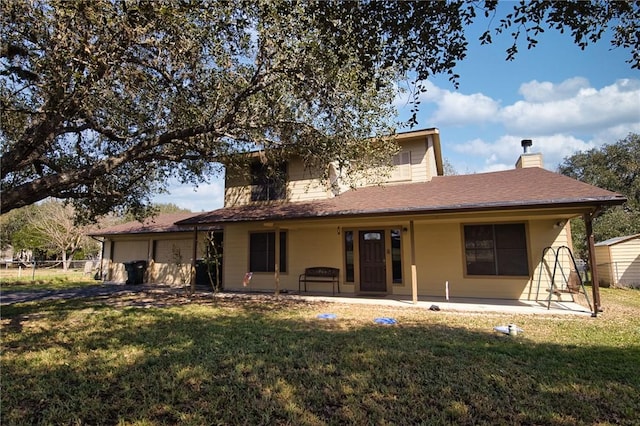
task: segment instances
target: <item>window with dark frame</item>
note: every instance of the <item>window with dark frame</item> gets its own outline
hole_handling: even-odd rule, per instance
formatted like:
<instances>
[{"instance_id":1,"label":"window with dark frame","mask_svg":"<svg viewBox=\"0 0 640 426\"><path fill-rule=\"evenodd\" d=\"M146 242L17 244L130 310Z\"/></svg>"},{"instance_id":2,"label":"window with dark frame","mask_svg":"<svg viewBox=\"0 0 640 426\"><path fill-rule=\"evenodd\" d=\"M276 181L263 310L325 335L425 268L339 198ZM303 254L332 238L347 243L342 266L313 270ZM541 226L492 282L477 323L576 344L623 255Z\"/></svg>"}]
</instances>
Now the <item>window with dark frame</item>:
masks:
<instances>
[{"instance_id":1,"label":"window with dark frame","mask_svg":"<svg viewBox=\"0 0 640 426\"><path fill-rule=\"evenodd\" d=\"M353 231L345 231L344 234L345 256L345 282L354 282L355 279L354 274L354 250Z\"/></svg>"},{"instance_id":2,"label":"window with dark frame","mask_svg":"<svg viewBox=\"0 0 640 426\"><path fill-rule=\"evenodd\" d=\"M275 166L264 164L260 161L256 161L251 164L251 201L269 201L285 199L286 195L287 167L287 163L280 163Z\"/></svg>"},{"instance_id":3,"label":"window with dark frame","mask_svg":"<svg viewBox=\"0 0 640 426\"><path fill-rule=\"evenodd\" d=\"M249 264L249 268L250 272L275 272L275 232L257 232L255 233L250 233L250 242L249 251L250 255ZM287 272L287 262L286 255L287 251L286 244L286 231L280 231L280 272Z\"/></svg>"},{"instance_id":4,"label":"window with dark frame","mask_svg":"<svg viewBox=\"0 0 640 426\"><path fill-rule=\"evenodd\" d=\"M525 224L520 223L513 224L477 225L464 225L464 235L466 266L467 275L525 276L529 274Z\"/></svg>"},{"instance_id":5,"label":"window with dark frame","mask_svg":"<svg viewBox=\"0 0 640 426\"><path fill-rule=\"evenodd\" d=\"M401 238L402 233L401 229L392 229L390 233L391 239L391 248L392 274L393 284L400 284L403 282L402 271Z\"/></svg>"}]
</instances>

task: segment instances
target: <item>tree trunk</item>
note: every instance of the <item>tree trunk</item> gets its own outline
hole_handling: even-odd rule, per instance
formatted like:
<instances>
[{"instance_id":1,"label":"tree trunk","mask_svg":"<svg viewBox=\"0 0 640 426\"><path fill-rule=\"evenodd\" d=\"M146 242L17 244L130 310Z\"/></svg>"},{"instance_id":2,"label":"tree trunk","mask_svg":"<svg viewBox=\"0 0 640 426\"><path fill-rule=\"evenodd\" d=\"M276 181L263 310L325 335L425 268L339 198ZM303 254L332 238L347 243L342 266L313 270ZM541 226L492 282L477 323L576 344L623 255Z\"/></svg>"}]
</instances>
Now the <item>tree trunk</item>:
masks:
<instances>
[{"instance_id":1,"label":"tree trunk","mask_svg":"<svg viewBox=\"0 0 640 426\"><path fill-rule=\"evenodd\" d=\"M63 270L65 273L68 272L69 262L67 259L67 255L66 250L62 250L62 258Z\"/></svg>"}]
</instances>

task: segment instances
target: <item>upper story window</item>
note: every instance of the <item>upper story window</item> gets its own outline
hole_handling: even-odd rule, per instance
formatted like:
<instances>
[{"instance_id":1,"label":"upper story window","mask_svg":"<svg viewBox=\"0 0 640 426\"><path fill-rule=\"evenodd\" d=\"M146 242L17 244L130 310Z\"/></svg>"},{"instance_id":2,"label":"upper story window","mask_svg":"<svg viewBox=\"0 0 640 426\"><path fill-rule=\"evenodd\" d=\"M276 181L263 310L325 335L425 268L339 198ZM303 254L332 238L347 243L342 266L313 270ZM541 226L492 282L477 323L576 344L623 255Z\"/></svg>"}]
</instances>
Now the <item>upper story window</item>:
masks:
<instances>
[{"instance_id":1,"label":"upper story window","mask_svg":"<svg viewBox=\"0 0 640 426\"><path fill-rule=\"evenodd\" d=\"M525 225L521 223L514 224L478 225L464 225L464 233L466 268L466 274L471 275L521 276L529 276L529 271Z\"/></svg>"},{"instance_id":2,"label":"upper story window","mask_svg":"<svg viewBox=\"0 0 640 426\"><path fill-rule=\"evenodd\" d=\"M287 163L281 163L275 166L256 161L251 164L251 201L262 201L281 200L286 198L287 167Z\"/></svg>"},{"instance_id":3,"label":"upper story window","mask_svg":"<svg viewBox=\"0 0 640 426\"><path fill-rule=\"evenodd\" d=\"M391 181L409 181L412 179L411 168L411 151L401 151L393 157L392 163L394 167L393 168L390 178Z\"/></svg>"}]
</instances>

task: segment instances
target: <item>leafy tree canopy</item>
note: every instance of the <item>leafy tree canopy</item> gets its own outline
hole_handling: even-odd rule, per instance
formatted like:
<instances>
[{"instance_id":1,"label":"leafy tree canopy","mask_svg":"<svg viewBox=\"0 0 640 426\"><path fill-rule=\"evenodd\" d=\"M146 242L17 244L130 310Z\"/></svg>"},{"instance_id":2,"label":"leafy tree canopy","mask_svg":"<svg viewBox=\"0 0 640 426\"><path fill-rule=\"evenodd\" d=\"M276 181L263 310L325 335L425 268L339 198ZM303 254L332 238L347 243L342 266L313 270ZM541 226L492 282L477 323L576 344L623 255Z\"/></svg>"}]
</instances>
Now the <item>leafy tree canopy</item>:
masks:
<instances>
[{"instance_id":1,"label":"leafy tree canopy","mask_svg":"<svg viewBox=\"0 0 640 426\"><path fill-rule=\"evenodd\" d=\"M0 215L0 249L4 250L11 246L14 250L31 249L40 243L32 240L28 231L28 220L36 206L30 205L19 209L15 209L8 213Z\"/></svg>"},{"instance_id":2,"label":"leafy tree canopy","mask_svg":"<svg viewBox=\"0 0 640 426\"><path fill-rule=\"evenodd\" d=\"M563 163L559 167L559 172L563 174L584 182L617 192L625 196L628 200L623 206L611 207L594 220L593 230L596 241L602 241L610 238L640 233L640 134L630 134L625 138L613 144L605 145L600 148L578 153L564 159ZM572 226L573 239L576 250L580 255L584 255L586 247L584 246L585 236L584 224L580 221L573 221Z\"/></svg>"},{"instance_id":3,"label":"leafy tree canopy","mask_svg":"<svg viewBox=\"0 0 640 426\"><path fill-rule=\"evenodd\" d=\"M14 210L6 214L0 215L0 232L3 239L3 244L10 244L16 250L32 250L52 256L62 261L65 271L75 255L83 252L87 254L97 254L99 249L97 242L87 235L92 229L91 225L78 226L74 221L75 215L73 207L59 200L48 199L42 202Z\"/></svg>"},{"instance_id":4,"label":"leafy tree canopy","mask_svg":"<svg viewBox=\"0 0 640 426\"><path fill-rule=\"evenodd\" d=\"M487 32L480 38L484 44L502 32L515 41L506 53L509 60L515 56L524 37L529 48L536 44L536 36L547 29L569 32L580 47L599 40L607 28L612 28L611 44L631 49L630 66L640 68L638 42L639 2L576 1L512 3L506 16L498 16L497 2L293 1L252 0L202 2L81 0L13 0L0 3L1 30L0 71L1 209L3 213L51 197L73 201L77 213L88 220L106 212L130 210L140 217L148 211L150 194L162 191L171 176L195 185L220 172L220 164L233 167L238 152L263 148L269 157L300 155L309 167L324 168L328 161L337 160L347 171L357 163L360 172L386 160L395 147L392 141L370 137L393 133L395 83L411 74L421 81L442 72L456 82L455 64L464 58L467 47L464 26L478 19L487 19Z\"/></svg>"}]
</instances>

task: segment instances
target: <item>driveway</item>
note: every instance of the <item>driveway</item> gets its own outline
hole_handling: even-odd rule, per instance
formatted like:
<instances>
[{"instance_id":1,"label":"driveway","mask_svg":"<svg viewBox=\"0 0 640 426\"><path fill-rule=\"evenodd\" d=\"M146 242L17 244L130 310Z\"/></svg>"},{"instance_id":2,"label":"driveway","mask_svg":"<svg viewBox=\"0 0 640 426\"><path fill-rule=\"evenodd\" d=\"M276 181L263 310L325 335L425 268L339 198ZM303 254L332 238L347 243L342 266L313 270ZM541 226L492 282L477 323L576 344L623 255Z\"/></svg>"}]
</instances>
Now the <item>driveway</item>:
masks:
<instances>
[{"instance_id":1,"label":"driveway","mask_svg":"<svg viewBox=\"0 0 640 426\"><path fill-rule=\"evenodd\" d=\"M22 291L16 290L4 291L0 291L0 306L11 305L11 304L35 301L56 300L65 300L81 298L85 298L106 297L116 295L123 295L147 292L169 292L174 293L180 290L174 287L155 285L137 285L115 284L107 283L93 286L86 286L61 290Z\"/></svg>"}]
</instances>

